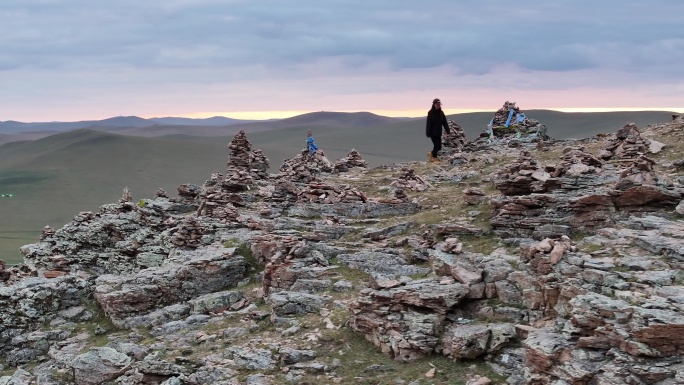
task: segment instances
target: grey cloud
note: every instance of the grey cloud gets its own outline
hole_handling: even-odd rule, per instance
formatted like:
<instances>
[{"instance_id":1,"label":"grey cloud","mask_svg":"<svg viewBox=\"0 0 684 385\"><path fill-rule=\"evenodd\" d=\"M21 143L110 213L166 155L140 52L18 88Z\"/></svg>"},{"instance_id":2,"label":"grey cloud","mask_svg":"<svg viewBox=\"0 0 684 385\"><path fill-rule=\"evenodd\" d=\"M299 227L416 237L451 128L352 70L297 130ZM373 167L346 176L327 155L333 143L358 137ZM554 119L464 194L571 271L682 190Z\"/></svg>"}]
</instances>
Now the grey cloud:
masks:
<instances>
[{"instance_id":1,"label":"grey cloud","mask_svg":"<svg viewBox=\"0 0 684 385\"><path fill-rule=\"evenodd\" d=\"M128 0L106 3L78 0L55 1L11 0L0 5L0 49L15 57L16 66L52 68L117 67L154 68L235 68L257 65L267 68L292 68L326 58L345 58L351 72L361 69L366 61L384 62L393 69L452 66L461 73L482 74L503 63L510 63L527 70L566 71L611 65L626 71L661 69L682 73L673 66L663 66L662 62L681 59L681 53L667 44L684 38L681 20L672 15L684 13L684 4L677 1L653 1L647 6L638 1L561 1L557 2L461 1L457 2L429 1L287 1L171 1L151 0L143 2Z\"/></svg>"}]
</instances>

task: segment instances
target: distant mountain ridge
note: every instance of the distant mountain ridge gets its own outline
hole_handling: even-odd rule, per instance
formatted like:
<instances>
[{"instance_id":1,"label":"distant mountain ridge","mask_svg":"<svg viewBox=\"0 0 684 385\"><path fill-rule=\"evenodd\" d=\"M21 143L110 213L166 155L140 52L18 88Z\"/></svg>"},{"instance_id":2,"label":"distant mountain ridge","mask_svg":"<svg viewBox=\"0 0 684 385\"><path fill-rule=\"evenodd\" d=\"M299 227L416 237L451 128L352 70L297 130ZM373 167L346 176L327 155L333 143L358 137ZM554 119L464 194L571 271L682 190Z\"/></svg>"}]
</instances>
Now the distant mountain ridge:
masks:
<instances>
[{"instance_id":1,"label":"distant mountain ridge","mask_svg":"<svg viewBox=\"0 0 684 385\"><path fill-rule=\"evenodd\" d=\"M33 122L29 123L16 121L6 121L0 122L0 133L11 133L41 131L66 131L90 127L143 127L157 125L182 125L205 126L222 126L236 124L255 122L257 120L242 120L218 116L200 119L173 117L164 117L147 119L134 116L119 116L98 120L91 120L71 122Z\"/></svg>"},{"instance_id":2,"label":"distant mountain ridge","mask_svg":"<svg viewBox=\"0 0 684 385\"><path fill-rule=\"evenodd\" d=\"M95 121L36 123L27 123L12 121L0 122L0 144L20 141L35 140L62 132L80 129L87 129L130 136L145 137L226 137L234 135L241 130L250 133L288 129L313 129L318 131L333 128L346 130L360 128L366 130L370 128L392 126L401 127L405 126L420 131L424 124L424 118L397 118L378 115L368 112L339 112L322 111L308 113L284 119L262 120L256 121L232 119L220 116L202 119L167 117L145 119L134 116L121 116ZM526 115L546 125L552 138L561 139L590 137L601 132L611 132L629 122L634 122L640 127L655 122L666 122L671 118L672 112L664 111L629 111L578 113L568 113L550 110L525 110ZM452 114L447 117L460 125L471 139L481 134L495 112L483 112Z\"/></svg>"}]
</instances>

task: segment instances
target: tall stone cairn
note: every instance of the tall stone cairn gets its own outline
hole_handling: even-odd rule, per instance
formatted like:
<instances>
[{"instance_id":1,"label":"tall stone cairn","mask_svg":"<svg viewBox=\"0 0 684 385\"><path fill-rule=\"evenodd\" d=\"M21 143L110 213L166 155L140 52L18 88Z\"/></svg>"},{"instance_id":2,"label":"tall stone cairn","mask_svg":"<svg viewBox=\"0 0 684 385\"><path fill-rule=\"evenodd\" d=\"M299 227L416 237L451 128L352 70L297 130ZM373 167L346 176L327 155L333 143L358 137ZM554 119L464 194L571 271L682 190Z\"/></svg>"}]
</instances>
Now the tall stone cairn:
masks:
<instances>
[{"instance_id":1,"label":"tall stone cairn","mask_svg":"<svg viewBox=\"0 0 684 385\"><path fill-rule=\"evenodd\" d=\"M347 156L338 160L333 166L333 172L346 172L352 169L357 168L367 168L367 163L356 149L352 149Z\"/></svg>"},{"instance_id":2,"label":"tall stone cairn","mask_svg":"<svg viewBox=\"0 0 684 385\"><path fill-rule=\"evenodd\" d=\"M245 132L241 130L228 145L230 151L225 178L222 182L223 188L233 191L243 191L249 189L249 186L253 184L253 178L251 174L250 158L251 154L251 145L246 136Z\"/></svg>"}]
</instances>

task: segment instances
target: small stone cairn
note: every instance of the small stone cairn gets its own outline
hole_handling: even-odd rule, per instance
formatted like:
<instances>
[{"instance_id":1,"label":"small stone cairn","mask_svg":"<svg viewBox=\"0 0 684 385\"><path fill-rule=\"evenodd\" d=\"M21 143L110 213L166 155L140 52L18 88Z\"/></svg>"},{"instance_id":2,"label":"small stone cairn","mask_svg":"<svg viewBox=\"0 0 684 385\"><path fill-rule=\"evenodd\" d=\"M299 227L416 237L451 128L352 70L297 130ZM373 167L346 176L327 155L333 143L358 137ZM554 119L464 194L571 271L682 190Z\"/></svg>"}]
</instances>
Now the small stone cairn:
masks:
<instances>
[{"instance_id":1,"label":"small stone cairn","mask_svg":"<svg viewBox=\"0 0 684 385\"><path fill-rule=\"evenodd\" d=\"M638 158L634 159L629 166L622 170L619 181L615 188L618 190L626 190L631 187L646 185L655 185L659 184L663 185L668 184L667 182L658 177L657 173L654 171L655 161L641 154Z\"/></svg>"},{"instance_id":2,"label":"small stone cairn","mask_svg":"<svg viewBox=\"0 0 684 385\"><path fill-rule=\"evenodd\" d=\"M367 163L356 149L352 149L347 156L338 160L333 166L333 172L339 173L342 172L346 172L353 169L358 168L364 169L367 168Z\"/></svg>"},{"instance_id":3,"label":"small stone cairn","mask_svg":"<svg viewBox=\"0 0 684 385\"><path fill-rule=\"evenodd\" d=\"M204 234L204 228L197 218L193 217L186 217L179 223L171 237L171 241L175 246L182 247L196 248L201 246L201 239Z\"/></svg>"},{"instance_id":4,"label":"small stone cairn","mask_svg":"<svg viewBox=\"0 0 684 385\"><path fill-rule=\"evenodd\" d=\"M605 148L600 152L599 156L601 159L608 160L615 158L619 160L632 159L636 158L649 151L650 144L650 140L641 136L641 134L635 123L628 123L617 131L615 139L611 140Z\"/></svg>"},{"instance_id":5,"label":"small stone cairn","mask_svg":"<svg viewBox=\"0 0 684 385\"><path fill-rule=\"evenodd\" d=\"M466 136L464 131L460 125L449 119L448 124L450 129L450 133L443 133L442 140L445 154L450 148L456 151L461 151L466 147L469 142Z\"/></svg>"},{"instance_id":6,"label":"small stone cairn","mask_svg":"<svg viewBox=\"0 0 684 385\"><path fill-rule=\"evenodd\" d=\"M251 170L255 177L259 179L265 179L269 176L267 171L270 165L270 162L261 149L254 149L250 154L250 160Z\"/></svg>"},{"instance_id":7,"label":"small stone cairn","mask_svg":"<svg viewBox=\"0 0 684 385\"><path fill-rule=\"evenodd\" d=\"M363 192L348 185L332 185L321 182L310 182L308 186L299 193L297 202L301 202L327 204L358 202L367 202L368 200L367 196Z\"/></svg>"},{"instance_id":8,"label":"small stone cairn","mask_svg":"<svg viewBox=\"0 0 684 385\"><path fill-rule=\"evenodd\" d=\"M403 188L395 188L390 197L372 198L372 200L379 203L392 204L408 203L410 200L408 196Z\"/></svg>"},{"instance_id":9,"label":"small stone cairn","mask_svg":"<svg viewBox=\"0 0 684 385\"><path fill-rule=\"evenodd\" d=\"M119 200L119 201L117 202L122 203L132 202L133 199L128 188L129 187L125 187L123 191L122 196Z\"/></svg>"},{"instance_id":10,"label":"small stone cairn","mask_svg":"<svg viewBox=\"0 0 684 385\"><path fill-rule=\"evenodd\" d=\"M526 195L537 192L538 193L545 192L544 182L550 178L550 174L534 159L529 151L523 150L515 162L500 170L497 174L495 180L495 187L502 192L502 194L507 196L520 195Z\"/></svg>"},{"instance_id":11,"label":"small stone cairn","mask_svg":"<svg viewBox=\"0 0 684 385\"><path fill-rule=\"evenodd\" d=\"M604 162L587 151L584 146L578 146L574 147L567 147L563 149L563 155L560 163L553 172L551 176L555 178L556 177L565 176L576 177L582 174L595 173L599 171L603 165Z\"/></svg>"},{"instance_id":12,"label":"small stone cairn","mask_svg":"<svg viewBox=\"0 0 684 385\"><path fill-rule=\"evenodd\" d=\"M326 170L327 168L324 164L308 154L308 150L303 150L302 152L291 159L285 159L279 169L280 172L279 177L285 178L294 182L307 183L318 180L318 175Z\"/></svg>"},{"instance_id":13,"label":"small stone cairn","mask_svg":"<svg viewBox=\"0 0 684 385\"><path fill-rule=\"evenodd\" d=\"M41 233L40 239L43 240L47 238L52 237L55 235L55 231L51 226L47 225L43 228L43 229Z\"/></svg>"},{"instance_id":14,"label":"small stone cairn","mask_svg":"<svg viewBox=\"0 0 684 385\"><path fill-rule=\"evenodd\" d=\"M416 174L414 169L407 166L403 166L400 174L395 181L393 181L390 185L398 188L411 190L416 191L422 191L426 189L431 186L424 178Z\"/></svg>"}]
</instances>

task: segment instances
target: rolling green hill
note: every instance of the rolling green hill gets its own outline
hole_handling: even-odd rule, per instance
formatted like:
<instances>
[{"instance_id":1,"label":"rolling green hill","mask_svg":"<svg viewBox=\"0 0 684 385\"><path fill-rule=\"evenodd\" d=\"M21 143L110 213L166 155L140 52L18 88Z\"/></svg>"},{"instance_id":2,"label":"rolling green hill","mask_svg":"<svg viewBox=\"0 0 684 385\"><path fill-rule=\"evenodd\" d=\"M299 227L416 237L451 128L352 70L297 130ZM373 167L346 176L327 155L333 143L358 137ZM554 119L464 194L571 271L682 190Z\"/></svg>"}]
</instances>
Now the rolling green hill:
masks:
<instances>
[{"instance_id":1,"label":"rolling green hill","mask_svg":"<svg viewBox=\"0 0 684 385\"><path fill-rule=\"evenodd\" d=\"M0 193L13 193L12 198L0 198L0 258L14 264L20 260L19 247L37 241L44 225L60 228L80 211L96 211L101 205L117 201L121 196L124 187L129 187L134 199L154 197L158 187L164 188L171 197L176 195L178 185L185 183L203 184L213 171L225 171L228 154L227 145L233 136L215 137L172 136L151 138L119 135L98 131L83 129L58 134L32 141L6 143L0 146ZM292 120L289 127L281 127L268 131L246 132L254 147L262 149L271 161L271 172L275 174L283 159L294 157L303 149L306 129L312 129L317 143L333 162L344 156L355 147L369 163L371 167L396 162L423 160L432 143L424 136L424 118L393 120L388 123L362 127L328 118L318 121ZM524 111L529 118L536 119L548 126L550 136L558 139L590 137L601 132L614 132L628 122L635 122L639 127L669 121L672 117L670 112L634 112L578 114L539 110ZM448 116L463 127L469 139L475 139L494 115L491 111Z\"/></svg>"}]
</instances>

